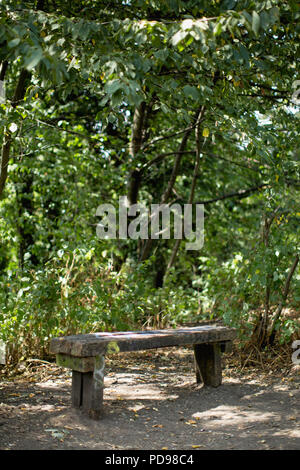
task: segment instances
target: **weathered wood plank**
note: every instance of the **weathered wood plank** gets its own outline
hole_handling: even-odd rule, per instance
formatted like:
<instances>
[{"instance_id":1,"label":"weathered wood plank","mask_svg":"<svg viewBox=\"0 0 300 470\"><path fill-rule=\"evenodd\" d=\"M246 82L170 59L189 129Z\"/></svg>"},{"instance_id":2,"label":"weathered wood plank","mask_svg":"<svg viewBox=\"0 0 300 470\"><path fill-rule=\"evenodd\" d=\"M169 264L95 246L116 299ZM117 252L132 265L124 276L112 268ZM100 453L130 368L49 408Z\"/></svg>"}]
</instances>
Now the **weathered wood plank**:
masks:
<instances>
[{"instance_id":1,"label":"weathered wood plank","mask_svg":"<svg viewBox=\"0 0 300 470\"><path fill-rule=\"evenodd\" d=\"M196 383L198 384L202 383L202 379L201 375L196 359L196 355L194 352L194 363L196 378Z\"/></svg>"},{"instance_id":2,"label":"weathered wood plank","mask_svg":"<svg viewBox=\"0 0 300 470\"><path fill-rule=\"evenodd\" d=\"M221 386L222 380L221 352L220 344L216 343L210 344L194 344L194 354L196 366L196 377L197 383L203 381L204 385L215 387Z\"/></svg>"},{"instance_id":3,"label":"weathered wood plank","mask_svg":"<svg viewBox=\"0 0 300 470\"><path fill-rule=\"evenodd\" d=\"M220 345L222 354L223 353L228 353L232 352L233 348L233 344L232 341L228 341L224 342L221 342Z\"/></svg>"},{"instance_id":4,"label":"weathered wood plank","mask_svg":"<svg viewBox=\"0 0 300 470\"><path fill-rule=\"evenodd\" d=\"M94 393L92 392L93 386L93 372L89 372L82 374L82 400L81 405L84 410L88 412L91 407L92 395Z\"/></svg>"},{"instance_id":5,"label":"weathered wood plank","mask_svg":"<svg viewBox=\"0 0 300 470\"><path fill-rule=\"evenodd\" d=\"M83 378L82 393L82 408L88 412L89 416L93 419L100 419L103 409L103 401L104 379L104 374L105 360L103 356L97 356L95 359L95 368L93 373L89 372L82 374Z\"/></svg>"},{"instance_id":6,"label":"weathered wood plank","mask_svg":"<svg viewBox=\"0 0 300 470\"><path fill-rule=\"evenodd\" d=\"M82 387L83 377L82 379L83 374L77 371L73 370L72 375L72 406L79 409L82 403Z\"/></svg>"},{"instance_id":7,"label":"weathered wood plank","mask_svg":"<svg viewBox=\"0 0 300 470\"><path fill-rule=\"evenodd\" d=\"M63 354L57 354L56 357L56 362L58 366L69 368L75 371L82 372L82 373L89 372L94 370L94 365L95 361L94 357L79 357L71 356Z\"/></svg>"},{"instance_id":8,"label":"weathered wood plank","mask_svg":"<svg viewBox=\"0 0 300 470\"><path fill-rule=\"evenodd\" d=\"M223 341L230 341L236 337L236 331L231 328L207 325L193 328L185 328L173 330L160 330L131 332L113 333L96 333L90 334L69 336L51 339L50 352L57 354L64 354L79 357L89 357L120 352L135 351L155 348L193 344L212 343Z\"/></svg>"}]
</instances>

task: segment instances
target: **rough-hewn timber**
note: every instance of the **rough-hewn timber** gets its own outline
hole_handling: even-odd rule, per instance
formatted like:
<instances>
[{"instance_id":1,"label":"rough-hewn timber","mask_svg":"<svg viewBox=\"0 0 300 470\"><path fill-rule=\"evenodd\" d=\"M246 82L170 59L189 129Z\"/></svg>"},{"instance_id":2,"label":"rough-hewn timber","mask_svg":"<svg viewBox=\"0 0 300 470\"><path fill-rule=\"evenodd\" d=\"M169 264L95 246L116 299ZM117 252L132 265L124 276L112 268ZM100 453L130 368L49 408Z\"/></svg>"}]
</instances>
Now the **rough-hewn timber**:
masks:
<instances>
[{"instance_id":1,"label":"rough-hewn timber","mask_svg":"<svg viewBox=\"0 0 300 470\"><path fill-rule=\"evenodd\" d=\"M121 352L134 351L172 346L178 346L192 344L197 344L221 342L231 341L235 338L236 334L235 330L227 327L206 325L199 327L170 330L160 330L146 331L107 333L94 333L90 334L69 336L51 339L50 352L56 354L63 354L78 357L91 357L101 355L107 355L112 353Z\"/></svg>"},{"instance_id":2,"label":"rough-hewn timber","mask_svg":"<svg viewBox=\"0 0 300 470\"><path fill-rule=\"evenodd\" d=\"M216 343L211 344L198 344L194 345L194 353L196 369L196 377L197 383L202 381L204 385L215 387L221 386L222 380L221 353L220 344Z\"/></svg>"},{"instance_id":3,"label":"rough-hewn timber","mask_svg":"<svg viewBox=\"0 0 300 470\"><path fill-rule=\"evenodd\" d=\"M56 361L57 365L71 369L75 371L81 372L83 373L87 372L95 370L94 369L95 361L94 357L79 357L71 356L63 354L57 354L56 357Z\"/></svg>"}]
</instances>

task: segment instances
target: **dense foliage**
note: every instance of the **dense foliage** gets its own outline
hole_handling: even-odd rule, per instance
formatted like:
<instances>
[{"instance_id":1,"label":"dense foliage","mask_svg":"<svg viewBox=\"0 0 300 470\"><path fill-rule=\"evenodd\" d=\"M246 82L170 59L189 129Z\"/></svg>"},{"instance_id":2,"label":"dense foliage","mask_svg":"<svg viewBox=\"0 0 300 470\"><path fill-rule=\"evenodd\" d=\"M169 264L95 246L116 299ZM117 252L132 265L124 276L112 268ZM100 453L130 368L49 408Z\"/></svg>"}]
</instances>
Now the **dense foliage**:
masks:
<instances>
[{"instance_id":1,"label":"dense foliage","mask_svg":"<svg viewBox=\"0 0 300 470\"><path fill-rule=\"evenodd\" d=\"M297 1L207 0L113 0L39 0L33 1L1 0L0 5L0 82L3 86L0 108L1 147L0 190L0 284L0 337L11 345L11 357L46 353L50 336L81 331L166 326L217 318L239 328L241 338L250 339L256 346L264 347L275 340L286 341L299 329L300 288L299 259L300 194L298 82L299 50L299 7ZM128 196L129 203L205 203L205 243L201 251L186 251L185 241L161 240L98 239L96 235L96 208L103 203L118 204L120 196Z\"/></svg>"}]
</instances>

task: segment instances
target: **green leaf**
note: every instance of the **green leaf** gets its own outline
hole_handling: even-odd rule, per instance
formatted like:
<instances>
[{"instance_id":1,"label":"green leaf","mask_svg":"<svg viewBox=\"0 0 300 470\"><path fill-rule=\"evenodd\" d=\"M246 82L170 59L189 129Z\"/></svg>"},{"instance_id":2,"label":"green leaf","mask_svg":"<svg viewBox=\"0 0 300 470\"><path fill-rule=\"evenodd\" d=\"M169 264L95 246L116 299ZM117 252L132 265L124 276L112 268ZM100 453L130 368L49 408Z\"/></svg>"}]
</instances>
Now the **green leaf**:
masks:
<instances>
[{"instance_id":1,"label":"green leaf","mask_svg":"<svg viewBox=\"0 0 300 470\"><path fill-rule=\"evenodd\" d=\"M176 45L184 39L189 33L188 31L184 31L180 30L172 37L171 41L174 46Z\"/></svg>"},{"instance_id":2,"label":"green leaf","mask_svg":"<svg viewBox=\"0 0 300 470\"><path fill-rule=\"evenodd\" d=\"M106 83L105 88L106 93L107 93L110 95L112 95L117 91L122 88L123 84L122 83L119 79L115 79L115 80L110 81Z\"/></svg>"},{"instance_id":3,"label":"green leaf","mask_svg":"<svg viewBox=\"0 0 300 470\"><path fill-rule=\"evenodd\" d=\"M222 32L222 25L219 21L215 26L213 32L213 33L215 36L219 36Z\"/></svg>"},{"instance_id":4,"label":"green leaf","mask_svg":"<svg viewBox=\"0 0 300 470\"><path fill-rule=\"evenodd\" d=\"M12 40L7 43L7 46L10 48L12 48L16 46L20 43L20 38L16 38Z\"/></svg>"},{"instance_id":5,"label":"green leaf","mask_svg":"<svg viewBox=\"0 0 300 470\"><path fill-rule=\"evenodd\" d=\"M183 87L183 91L186 97L191 97L198 101L199 98L199 93L196 87L190 86L191 85L187 85Z\"/></svg>"},{"instance_id":6,"label":"green leaf","mask_svg":"<svg viewBox=\"0 0 300 470\"><path fill-rule=\"evenodd\" d=\"M243 60L247 67L248 69L249 65L249 53L245 46L241 44L239 47L240 54Z\"/></svg>"},{"instance_id":7,"label":"green leaf","mask_svg":"<svg viewBox=\"0 0 300 470\"><path fill-rule=\"evenodd\" d=\"M24 61L24 66L29 70L33 68L39 63L43 56L43 50L40 48L33 48L35 49L31 49L30 53L27 55Z\"/></svg>"},{"instance_id":8,"label":"green leaf","mask_svg":"<svg viewBox=\"0 0 300 470\"><path fill-rule=\"evenodd\" d=\"M154 52L154 56L158 59L159 59L164 62L167 58L169 54L169 51L166 49L162 50L161 50Z\"/></svg>"},{"instance_id":9,"label":"green leaf","mask_svg":"<svg viewBox=\"0 0 300 470\"><path fill-rule=\"evenodd\" d=\"M258 35L260 27L260 17L256 11L253 11L252 16L252 28L255 34Z\"/></svg>"}]
</instances>

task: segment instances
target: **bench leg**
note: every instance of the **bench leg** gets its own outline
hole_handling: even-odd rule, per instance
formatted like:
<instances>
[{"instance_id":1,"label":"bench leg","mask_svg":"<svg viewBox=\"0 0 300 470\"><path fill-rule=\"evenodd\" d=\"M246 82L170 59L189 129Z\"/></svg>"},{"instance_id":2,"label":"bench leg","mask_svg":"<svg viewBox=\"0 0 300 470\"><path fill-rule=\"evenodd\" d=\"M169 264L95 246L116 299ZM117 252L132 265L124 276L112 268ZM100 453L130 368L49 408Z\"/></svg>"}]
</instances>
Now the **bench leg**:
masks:
<instances>
[{"instance_id":1,"label":"bench leg","mask_svg":"<svg viewBox=\"0 0 300 470\"><path fill-rule=\"evenodd\" d=\"M217 343L209 343L205 344L194 344L194 355L195 361L196 377L197 383L203 382L204 384L209 386L216 387L220 386L222 382L221 353L220 345Z\"/></svg>"},{"instance_id":2,"label":"bench leg","mask_svg":"<svg viewBox=\"0 0 300 470\"><path fill-rule=\"evenodd\" d=\"M89 416L94 419L99 419L103 410L103 400L104 378L104 367L105 363L104 356L96 356L95 361L94 372L84 372L86 373L78 372L73 370L72 379L72 406L76 408L81 408L88 413Z\"/></svg>"},{"instance_id":3,"label":"bench leg","mask_svg":"<svg viewBox=\"0 0 300 470\"><path fill-rule=\"evenodd\" d=\"M72 406L76 408L80 408L82 403L82 389L83 377L84 373L78 372L79 371L72 370Z\"/></svg>"}]
</instances>

